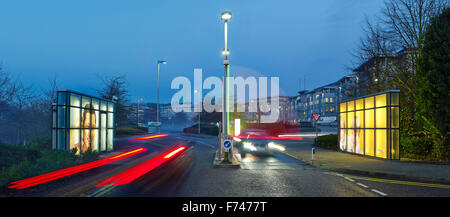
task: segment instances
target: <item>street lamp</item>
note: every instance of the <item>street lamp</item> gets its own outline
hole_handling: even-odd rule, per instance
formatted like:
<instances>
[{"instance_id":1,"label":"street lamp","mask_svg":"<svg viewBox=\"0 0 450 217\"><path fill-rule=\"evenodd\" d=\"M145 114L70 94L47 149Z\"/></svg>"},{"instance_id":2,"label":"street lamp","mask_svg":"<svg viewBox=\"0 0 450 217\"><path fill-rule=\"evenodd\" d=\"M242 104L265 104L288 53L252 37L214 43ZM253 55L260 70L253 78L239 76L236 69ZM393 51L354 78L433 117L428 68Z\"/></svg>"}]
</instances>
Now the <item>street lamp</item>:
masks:
<instances>
[{"instance_id":1,"label":"street lamp","mask_svg":"<svg viewBox=\"0 0 450 217\"><path fill-rule=\"evenodd\" d=\"M222 53L224 56L224 69L223 90L223 102L222 107L223 105L222 114L222 137L223 141L228 138L228 121L227 100L228 95L227 93L228 89L227 87L228 81L227 83L228 77L228 68L229 64L228 57L229 53L228 46L228 37L227 39L228 33L228 21L231 20L231 16L232 18L231 12L223 12L221 15L221 20L225 21L224 22L224 51L223 49ZM228 152L225 152L224 161L228 162ZM221 146L220 151L223 147Z\"/></svg>"},{"instance_id":2,"label":"street lamp","mask_svg":"<svg viewBox=\"0 0 450 217\"><path fill-rule=\"evenodd\" d=\"M157 63L157 121L159 124L159 78L160 64L167 64L167 61L162 60L158 60Z\"/></svg>"}]
</instances>

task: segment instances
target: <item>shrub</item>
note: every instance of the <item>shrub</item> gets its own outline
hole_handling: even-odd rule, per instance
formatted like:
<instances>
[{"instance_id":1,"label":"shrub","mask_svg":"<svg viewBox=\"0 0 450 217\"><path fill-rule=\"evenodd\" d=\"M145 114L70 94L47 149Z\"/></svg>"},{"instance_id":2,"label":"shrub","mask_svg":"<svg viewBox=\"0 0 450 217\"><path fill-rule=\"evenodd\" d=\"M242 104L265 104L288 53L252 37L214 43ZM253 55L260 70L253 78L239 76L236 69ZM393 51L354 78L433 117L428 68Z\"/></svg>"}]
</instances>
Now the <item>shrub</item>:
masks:
<instances>
[{"instance_id":1,"label":"shrub","mask_svg":"<svg viewBox=\"0 0 450 217\"><path fill-rule=\"evenodd\" d=\"M330 135L325 135L317 137L314 142L315 144L316 145L323 148L333 149L337 149L338 147L338 138L337 134L328 134Z\"/></svg>"},{"instance_id":2,"label":"shrub","mask_svg":"<svg viewBox=\"0 0 450 217\"><path fill-rule=\"evenodd\" d=\"M42 174L88 162L90 162L98 159L98 153L96 152L90 151L83 153L79 156L75 155L76 149L69 152L62 150L44 150L33 147L16 146L0 144L0 186L4 186L13 181Z\"/></svg>"},{"instance_id":3,"label":"shrub","mask_svg":"<svg viewBox=\"0 0 450 217\"><path fill-rule=\"evenodd\" d=\"M427 158L430 156L433 144L433 142L429 137L407 136L402 136L400 140L400 152L402 156L412 158L417 158L422 159Z\"/></svg>"}]
</instances>

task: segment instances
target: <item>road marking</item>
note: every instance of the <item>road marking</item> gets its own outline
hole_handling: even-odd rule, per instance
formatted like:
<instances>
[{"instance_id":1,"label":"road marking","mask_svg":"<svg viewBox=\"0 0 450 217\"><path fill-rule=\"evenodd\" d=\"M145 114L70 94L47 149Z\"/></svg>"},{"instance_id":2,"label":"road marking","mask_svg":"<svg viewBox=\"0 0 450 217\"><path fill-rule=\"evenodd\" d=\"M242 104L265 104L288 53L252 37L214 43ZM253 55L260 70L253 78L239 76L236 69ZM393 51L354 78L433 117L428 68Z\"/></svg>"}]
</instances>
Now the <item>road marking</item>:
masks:
<instances>
[{"instance_id":1,"label":"road marking","mask_svg":"<svg viewBox=\"0 0 450 217\"><path fill-rule=\"evenodd\" d=\"M425 183L416 182L406 181L393 180L376 178L362 177L350 175L345 175L347 176L354 179L359 180L363 180L370 181L387 183L396 184L410 185L414 186L431 187L439 188L450 189L450 185L439 184ZM339 174L335 173L334 174L339 176Z\"/></svg>"},{"instance_id":2,"label":"road marking","mask_svg":"<svg viewBox=\"0 0 450 217\"><path fill-rule=\"evenodd\" d=\"M107 193L117 187L115 186L110 185L102 187L101 188L94 192L86 196L89 197L99 197L104 194Z\"/></svg>"},{"instance_id":3,"label":"road marking","mask_svg":"<svg viewBox=\"0 0 450 217\"><path fill-rule=\"evenodd\" d=\"M356 184L365 188L367 188L369 187L361 183L356 183Z\"/></svg>"},{"instance_id":4,"label":"road marking","mask_svg":"<svg viewBox=\"0 0 450 217\"><path fill-rule=\"evenodd\" d=\"M343 177L349 181L353 182L356 181L352 179L347 177Z\"/></svg>"},{"instance_id":5,"label":"road marking","mask_svg":"<svg viewBox=\"0 0 450 217\"><path fill-rule=\"evenodd\" d=\"M372 189L372 191L377 193L383 196L387 196L387 194L382 192L375 189Z\"/></svg>"}]
</instances>

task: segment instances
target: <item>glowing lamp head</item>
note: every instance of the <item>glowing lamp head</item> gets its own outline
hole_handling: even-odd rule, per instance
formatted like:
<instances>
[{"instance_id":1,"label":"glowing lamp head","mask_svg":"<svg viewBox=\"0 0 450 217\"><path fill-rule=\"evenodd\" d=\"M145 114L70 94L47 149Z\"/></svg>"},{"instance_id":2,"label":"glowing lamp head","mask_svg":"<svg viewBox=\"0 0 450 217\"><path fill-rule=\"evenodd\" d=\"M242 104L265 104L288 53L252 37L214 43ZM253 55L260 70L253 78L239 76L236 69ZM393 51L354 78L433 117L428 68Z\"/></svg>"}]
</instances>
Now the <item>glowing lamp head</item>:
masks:
<instances>
[{"instance_id":1,"label":"glowing lamp head","mask_svg":"<svg viewBox=\"0 0 450 217\"><path fill-rule=\"evenodd\" d=\"M158 64L167 64L167 61L162 60L158 60Z\"/></svg>"},{"instance_id":2,"label":"glowing lamp head","mask_svg":"<svg viewBox=\"0 0 450 217\"><path fill-rule=\"evenodd\" d=\"M232 15L231 12L223 12L221 15L221 19L225 21L231 20Z\"/></svg>"}]
</instances>

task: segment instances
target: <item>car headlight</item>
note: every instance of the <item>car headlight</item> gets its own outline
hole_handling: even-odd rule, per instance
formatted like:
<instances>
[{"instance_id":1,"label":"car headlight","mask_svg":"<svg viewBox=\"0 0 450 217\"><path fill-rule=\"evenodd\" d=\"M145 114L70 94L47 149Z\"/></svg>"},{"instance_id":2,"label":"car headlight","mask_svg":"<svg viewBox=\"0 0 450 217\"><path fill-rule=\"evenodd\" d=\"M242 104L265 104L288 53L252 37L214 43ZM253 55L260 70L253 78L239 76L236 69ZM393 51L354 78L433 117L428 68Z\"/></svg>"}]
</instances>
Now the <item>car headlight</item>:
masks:
<instances>
[{"instance_id":1,"label":"car headlight","mask_svg":"<svg viewBox=\"0 0 450 217\"><path fill-rule=\"evenodd\" d=\"M285 147L281 145L271 142L269 144L268 142L268 147L271 149L276 149L280 151L285 151Z\"/></svg>"},{"instance_id":2,"label":"car headlight","mask_svg":"<svg viewBox=\"0 0 450 217\"><path fill-rule=\"evenodd\" d=\"M241 142L242 140L240 138L234 137L233 140L237 142Z\"/></svg>"},{"instance_id":3,"label":"car headlight","mask_svg":"<svg viewBox=\"0 0 450 217\"><path fill-rule=\"evenodd\" d=\"M248 142L244 142L243 145L245 146L242 146L246 149L248 149L252 151L256 151L256 148L252 143Z\"/></svg>"}]
</instances>

